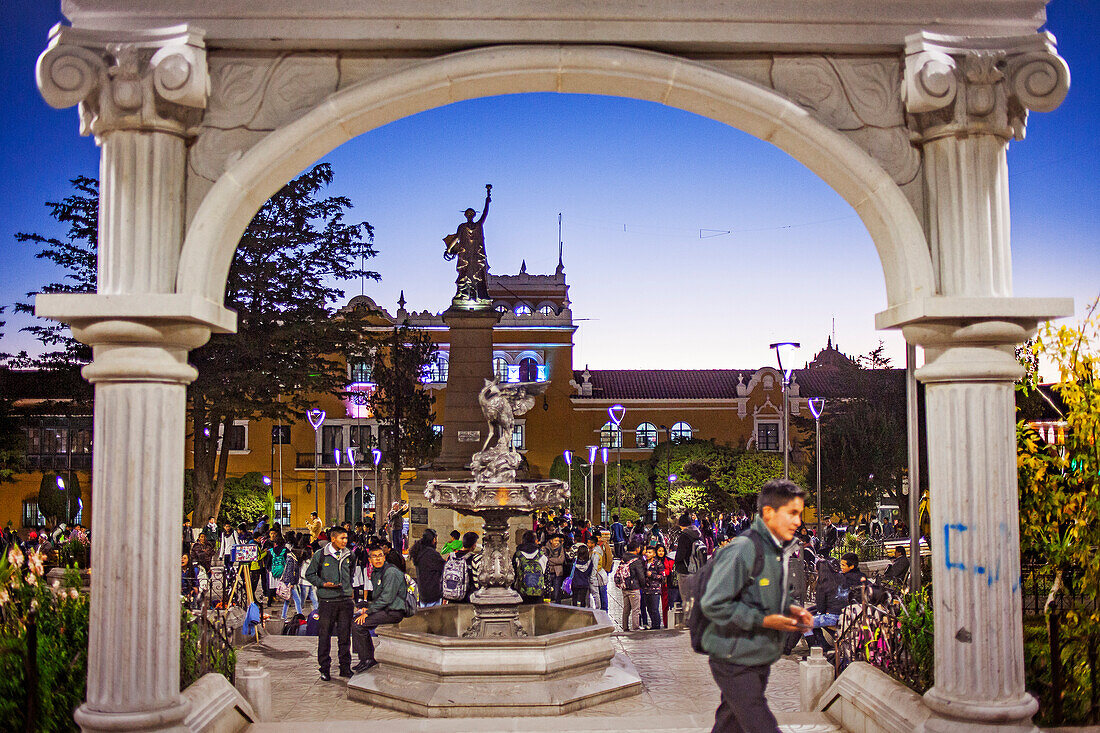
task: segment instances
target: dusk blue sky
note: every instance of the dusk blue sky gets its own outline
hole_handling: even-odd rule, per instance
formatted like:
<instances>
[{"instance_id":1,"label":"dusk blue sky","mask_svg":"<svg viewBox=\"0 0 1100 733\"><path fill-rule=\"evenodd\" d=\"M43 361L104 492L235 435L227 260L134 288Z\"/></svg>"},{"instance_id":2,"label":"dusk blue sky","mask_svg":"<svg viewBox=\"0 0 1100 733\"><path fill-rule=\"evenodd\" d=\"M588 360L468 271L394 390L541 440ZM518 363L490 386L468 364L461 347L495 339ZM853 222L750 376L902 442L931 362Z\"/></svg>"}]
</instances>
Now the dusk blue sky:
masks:
<instances>
[{"instance_id":1,"label":"dusk blue sky","mask_svg":"<svg viewBox=\"0 0 1100 733\"><path fill-rule=\"evenodd\" d=\"M331 192L348 195L356 205L352 217L372 222L380 254L372 264L384 277L365 291L392 312L403 288L411 310L446 308L454 288L453 263L443 262L441 237L455 230L467 205L480 209L486 183L493 183L494 199L485 230L492 272L515 273L525 258L529 273L552 273L557 260L559 211L574 315L579 320L574 365L596 368L745 368L774 363L767 343L783 339L803 342L802 361L823 345L835 319L838 344L849 353L865 353L884 338L897 364L904 359L900 335L874 331L873 314L886 306L882 274L870 237L851 208L821 180L777 148L714 121L652 103L607 97L532 94L474 100L431 110L368 133L329 154L336 176ZM1015 293L1019 296L1072 296L1079 316L1100 291L1100 239L1097 189L1100 182L1100 43L1100 8L1086 0L1057 0L1048 7L1049 26L1073 74L1070 95L1055 113L1030 115L1026 141L1013 143L1009 153ZM60 14L51 0L16 0L1 14L7 49L3 62L3 195L0 199L0 304L11 304L37 285L58 278L29 245L14 242L16 231L60 234L43 204L69 193L69 178L98 172L98 150L91 139L79 136L76 109L51 110L34 85L34 63ZM0 352L35 348L17 329L27 321L9 315ZM700 239L700 229L732 233ZM346 283L348 296L360 293L360 282Z\"/></svg>"}]
</instances>

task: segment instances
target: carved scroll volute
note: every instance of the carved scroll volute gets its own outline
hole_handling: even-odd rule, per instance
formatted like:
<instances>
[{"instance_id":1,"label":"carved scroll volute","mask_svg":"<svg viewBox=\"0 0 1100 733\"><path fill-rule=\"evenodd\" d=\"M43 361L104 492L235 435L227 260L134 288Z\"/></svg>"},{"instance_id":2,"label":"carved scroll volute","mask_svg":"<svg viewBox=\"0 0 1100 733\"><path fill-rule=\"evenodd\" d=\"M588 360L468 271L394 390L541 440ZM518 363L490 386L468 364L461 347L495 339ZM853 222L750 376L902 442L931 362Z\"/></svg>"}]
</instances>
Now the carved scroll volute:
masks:
<instances>
[{"instance_id":1,"label":"carved scroll volute","mask_svg":"<svg viewBox=\"0 0 1100 733\"><path fill-rule=\"evenodd\" d=\"M1056 52L1053 38L1048 32L1024 37L994 38L963 38L920 33L907 38L903 95L912 126L924 140L955 134L989 133L1006 138L1023 139L1028 110L1048 112L1058 107L1068 92L1070 80L1068 65Z\"/></svg>"},{"instance_id":2,"label":"carved scroll volute","mask_svg":"<svg viewBox=\"0 0 1100 733\"><path fill-rule=\"evenodd\" d=\"M209 95L210 85L202 33L184 26L139 32L86 31L57 25L51 31L48 47L39 57L36 69L38 87L46 102L57 109L80 104L82 134L100 135L111 130L124 129L157 130L185 136L200 119Z\"/></svg>"}]
</instances>

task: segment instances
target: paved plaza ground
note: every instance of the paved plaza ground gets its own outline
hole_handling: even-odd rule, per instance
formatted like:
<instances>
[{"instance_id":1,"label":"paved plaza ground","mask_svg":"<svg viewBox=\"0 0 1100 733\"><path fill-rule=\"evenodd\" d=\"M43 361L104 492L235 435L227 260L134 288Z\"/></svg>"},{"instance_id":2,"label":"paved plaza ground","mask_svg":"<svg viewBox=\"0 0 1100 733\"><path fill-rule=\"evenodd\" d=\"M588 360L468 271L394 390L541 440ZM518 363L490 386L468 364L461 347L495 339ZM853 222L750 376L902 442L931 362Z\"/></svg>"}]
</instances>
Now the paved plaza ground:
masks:
<instances>
[{"instance_id":1,"label":"paved plaza ground","mask_svg":"<svg viewBox=\"0 0 1100 733\"><path fill-rule=\"evenodd\" d=\"M510 730L513 723L524 730L539 730L574 731L593 730L710 731L719 698L718 690L711 677L706 657L692 652L686 631L670 630L623 632L619 623L621 616L621 595L613 586L609 588L609 614L618 627L612 639L617 651L627 654L643 680L643 693L629 698L609 702L560 718L533 719L449 720L428 720L346 699L346 681L335 676L328 682L321 681L316 670L316 637L286 637L277 635L278 621L268 623L274 633L239 650L238 665L257 659L271 675L273 699L272 722L288 724L298 721L394 721L385 728L390 733L405 731L485 731ZM783 658L774 665L766 695L771 709L778 715L785 731L831 731L840 729L821 723L821 717L799 714L798 664L793 659ZM253 730L290 731L297 726L264 725Z\"/></svg>"},{"instance_id":2,"label":"paved plaza ground","mask_svg":"<svg viewBox=\"0 0 1100 733\"><path fill-rule=\"evenodd\" d=\"M643 680L643 691L640 695L599 705L569 716L570 724L564 727L558 722L557 730L585 730L584 725L591 724L594 730L609 730L607 718L678 719L687 725L682 730L709 730L714 709L718 706L718 691L711 678L705 657L692 652L684 631L616 632L612 643L630 658ZM238 665L254 659L259 661L271 675L273 698L272 721L364 721L418 719L403 713L347 700L344 680L334 676L332 682L321 681L316 671L316 637L286 637L273 635L239 649ZM774 665L767 693L769 704L776 713L797 713L799 705L797 662L782 658ZM435 721L436 730L465 730L451 725L451 721ZM507 729L481 726L478 731ZM401 730L421 730L412 726Z\"/></svg>"}]
</instances>

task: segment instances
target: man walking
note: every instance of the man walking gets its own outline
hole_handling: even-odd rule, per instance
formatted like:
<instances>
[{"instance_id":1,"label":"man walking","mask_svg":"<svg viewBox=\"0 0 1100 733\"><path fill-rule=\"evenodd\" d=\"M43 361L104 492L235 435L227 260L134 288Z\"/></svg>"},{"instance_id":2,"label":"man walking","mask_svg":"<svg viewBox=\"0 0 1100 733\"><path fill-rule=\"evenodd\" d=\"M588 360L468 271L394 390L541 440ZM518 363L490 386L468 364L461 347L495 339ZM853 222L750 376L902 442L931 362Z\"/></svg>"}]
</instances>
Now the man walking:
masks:
<instances>
[{"instance_id":1,"label":"man walking","mask_svg":"<svg viewBox=\"0 0 1100 733\"><path fill-rule=\"evenodd\" d=\"M632 539L627 546L626 552L616 573L615 582L622 592L622 625L623 631L637 630L641 629L641 590L646 581L645 572L645 564L640 555L642 550L642 543L638 540Z\"/></svg>"},{"instance_id":2,"label":"man walking","mask_svg":"<svg viewBox=\"0 0 1100 733\"><path fill-rule=\"evenodd\" d=\"M395 566L386 561L386 553L381 547L370 550L368 558L373 569L371 575L372 588L367 606L358 610L354 620L354 642L359 661L353 671L357 673L365 672L377 664L374 655L374 647L370 632L380 625L398 623L404 616L404 607L407 588L404 574Z\"/></svg>"},{"instance_id":3,"label":"man walking","mask_svg":"<svg viewBox=\"0 0 1100 733\"><path fill-rule=\"evenodd\" d=\"M610 528L612 539L614 555L615 560L622 557L626 541L626 533L623 525L619 520L619 514L612 515L613 522Z\"/></svg>"},{"instance_id":4,"label":"man walking","mask_svg":"<svg viewBox=\"0 0 1100 733\"><path fill-rule=\"evenodd\" d=\"M691 559L696 542L701 540L701 533L693 524L692 518L689 513L685 512L680 515L677 523L680 529L675 546L674 568L677 576L677 584L681 599L686 599L690 595L686 592L685 585L688 579L698 568L691 565Z\"/></svg>"},{"instance_id":5,"label":"man walking","mask_svg":"<svg viewBox=\"0 0 1100 733\"><path fill-rule=\"evenodd\" d=\"M712 572L700 601L700 609L709 622L702 636L702 646L708 654L712 674L721 692L721 702L716 712L713 733L778 732L776 719L767 706L765 692L771 665L780 657L786 633L811 629L812 617L804 608L789 604L786 568L793 546L792 540L801 520L805 491L792 482L778 479L767 482L761 489L757 502L758 515L747 534L736 538L716 555Z\"/></svg>"},{"instance_id":6,"label":"man walking","mask_svg":"<svg viewBox=\"0 0 1100 733\"><path fill-rule=\"evenodd\" d=\"M334 526L328 532L329 542L313 555L306 572L306 578L316 589L319 602L318 651L318 661L321 678L326 681L330 679L330 655L331 637L335 629L338 642L338 657L341 677L352 677L350 640L353 610L351 553L347 548L348 535L344 527Z\"/></svg>"},{"instance_id":7,"label":"man walking","mask_svg":"<svg viewBox=\"0 0 1100 733\"><path fill-rule=\"evenodd\" d=\"M323 527L322 523L316 511L310 513L310 518L306 525L310 535L310 543L317 541Z\"/></svg>"}]
</instances>

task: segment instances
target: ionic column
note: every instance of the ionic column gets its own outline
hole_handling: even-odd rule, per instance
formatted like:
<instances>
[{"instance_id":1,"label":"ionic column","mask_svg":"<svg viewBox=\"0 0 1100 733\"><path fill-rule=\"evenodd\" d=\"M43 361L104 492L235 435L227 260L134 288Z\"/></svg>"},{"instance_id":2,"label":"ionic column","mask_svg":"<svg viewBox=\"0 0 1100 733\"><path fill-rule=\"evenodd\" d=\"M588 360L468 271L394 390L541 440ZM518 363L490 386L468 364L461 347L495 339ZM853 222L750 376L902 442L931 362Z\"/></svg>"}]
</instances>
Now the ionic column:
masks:
<instances>
[{"instance_id":1,"label":"ionic column","mask_svg":"<svg viewBox=\"0 0 1100 733\"><path fill-rule=\"evenodd\" d=\"M82 132L94 134L101 150L97 295L40 295L36 313L71 324L74 336L93 347L93 361L82 373L95 385L91 603L87 698L74 717L84 731L182 731L187 709L179 691L179 528L181 519L186 386L197 374L187 363L187 351L204 343L212 330L232 330L233 318L218 304L173 294L184 223L185 137L202 113L209 85L201 36L183 27L134 33L89 32L57 27L38 63L38 85L46 101L57 108L80 104Z\"/></svg>"},{"instance_id":2,"label":"ionic column","mask_svg":"<svg viewBox=\"0 0 1100 733\"><path fill-rule=\"evenodd\" d=\"M1055 51L1052 37L1046 33L1020 38L956 38L923 33L908 37L903 92L914 139L922 148L927 200L927 229L940 296L1008 297L1012 295L1008 182L1006 155L1009 140L1023 140L1028 110L1051 111L1060 104L1069 89L1069 69Z\"/></svg>"},{"instance_id":3,"label":"ionic column","mask_svg":"<svg viewBox=\"0 0 1100 733\"><path fill-rule=\"evenodd\" d=\"M1029 721L1038 704L1024 689L1016 462L1014 380L1023 374L1013 355L1012 345L1032 335L1034 321L961 320L908 326L904 330L906 338L925 347L926 365L916 373L926 388L926 421L933 557L932 570L935 629L935 683L924 700L945 719L929 721L927 729L946 731L977 730L984 724L1019 726L1023 730L1033 729Z\"/></svg>"},{"instance_id":4,"label":"ionic column","mask_svg":"<svg viewBox=\"0 0 1100 733\"><path fill-rule=\"evenodd\" d=\"M917 33L908 39L903 89L915 142L922 147L927 200L926 222L939 296L895 310L907 340L925 348L926 365L916 373L926 386L927 439L932 532L935 629L935 683L924 699L937 715L926 724L927 731L974 731L991 727L1029 730L1037 704L1024 688L1013 381L1022 374L1012 347L1028 338L1042 319L1067 314L1066 302L1011 299L1010 221L1006 157L1008 141L1022 139L1028 110L1051 111L1063 100L1070 76L1048 33L1022 38L967 39Z\"/></svg>"}]
</instances>

